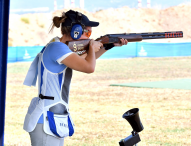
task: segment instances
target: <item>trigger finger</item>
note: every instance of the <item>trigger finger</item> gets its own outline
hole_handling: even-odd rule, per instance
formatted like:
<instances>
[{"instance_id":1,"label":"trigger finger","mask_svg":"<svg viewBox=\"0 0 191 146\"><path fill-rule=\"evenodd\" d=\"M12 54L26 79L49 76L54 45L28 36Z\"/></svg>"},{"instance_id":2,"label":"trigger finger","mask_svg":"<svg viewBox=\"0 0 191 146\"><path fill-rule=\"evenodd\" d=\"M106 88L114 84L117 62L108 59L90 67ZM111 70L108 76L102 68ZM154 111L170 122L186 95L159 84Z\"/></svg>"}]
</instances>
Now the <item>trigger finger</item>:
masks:
<instances>
[{"instance_id":1,"label":"trigger finger","mask_svg":"<svg viewBox=\"0 0 191 146\"><path fill-rule=\"evenodd\" d=\"M124 39L122 37L121 42L121 44L124 45Z\"/></svg>"},{"instance_id":2,"label":"trigger finger","mask_svg":"<svg viewBox=\"0 0 191 146\"><path fill-rule=\"evenodd\" d=\"M128 41L125 39L124 41L126 45Z\"/></svg>"}]
</instances>

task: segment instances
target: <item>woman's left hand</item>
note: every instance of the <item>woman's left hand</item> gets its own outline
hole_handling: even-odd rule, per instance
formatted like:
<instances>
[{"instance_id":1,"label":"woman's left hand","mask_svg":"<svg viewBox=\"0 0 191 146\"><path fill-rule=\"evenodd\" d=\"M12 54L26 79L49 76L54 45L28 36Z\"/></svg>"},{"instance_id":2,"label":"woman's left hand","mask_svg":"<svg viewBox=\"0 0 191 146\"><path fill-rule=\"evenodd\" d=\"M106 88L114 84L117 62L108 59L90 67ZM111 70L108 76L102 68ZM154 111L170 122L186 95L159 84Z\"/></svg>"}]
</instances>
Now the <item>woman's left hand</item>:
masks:
<instances>
[{"instance_id":1,"label":"woman's left hand","mask_svg":"<svg viewBox=\"0 0 191 146\"><path fill-rule=\"evenodd\" d=\"M121 40L120 38L120 43L114 43L114 46L121 46L129 44L128 43L128 41L127 40L122 38Z\"/></svg>"}]
</instances>

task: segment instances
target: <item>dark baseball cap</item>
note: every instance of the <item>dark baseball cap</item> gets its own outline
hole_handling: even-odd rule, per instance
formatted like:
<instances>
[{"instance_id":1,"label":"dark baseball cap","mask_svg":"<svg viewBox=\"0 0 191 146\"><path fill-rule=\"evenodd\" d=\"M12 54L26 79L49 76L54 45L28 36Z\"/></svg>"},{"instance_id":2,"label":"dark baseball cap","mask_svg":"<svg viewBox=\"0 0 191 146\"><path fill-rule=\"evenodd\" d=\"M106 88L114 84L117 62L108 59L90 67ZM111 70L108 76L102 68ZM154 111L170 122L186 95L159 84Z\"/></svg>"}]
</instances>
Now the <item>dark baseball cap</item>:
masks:
<instances>
[{"instance_id":1,"label":"dark baseball cap","mask_svg":"<svg viewBox=\"0 0 191 146\"><path fill-rule=\"evenodd\" d=\"M78 15L78 13L80 13L81 17L81 24L85 26L96 27L99 25L99 22L91 21L88 19L88 17L83 14L79 12L71 10L70 10L65 13L65 14L67 18L66 17L65 22L62 23L62 26L71 26L73 22L74 23L78 23L77 19Z\"/></svg>"}]
</instances>

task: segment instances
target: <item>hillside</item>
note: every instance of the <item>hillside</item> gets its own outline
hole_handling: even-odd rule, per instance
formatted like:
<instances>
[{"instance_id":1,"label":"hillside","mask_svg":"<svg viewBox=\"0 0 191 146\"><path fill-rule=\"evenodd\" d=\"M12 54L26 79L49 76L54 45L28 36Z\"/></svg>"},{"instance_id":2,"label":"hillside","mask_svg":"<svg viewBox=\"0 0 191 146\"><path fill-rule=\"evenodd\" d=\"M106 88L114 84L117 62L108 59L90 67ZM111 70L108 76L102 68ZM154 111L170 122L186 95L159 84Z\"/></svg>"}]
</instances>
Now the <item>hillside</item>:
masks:
<instances>
[{"instance_id":1,"label":"hillside","mask_svg":"<svg viewBox=\"0 0 191 146\"><path fill-rule=\"evenodd\" d=\"M99 21L100 23L99 27L93 29L93 33L91 38L95 39L102 35L110 33L131 33L152 32L175 31L184 31L184 38L178 39L164 39L152 40L152 42L186 42L191 41L191 26L190 28L191 21L191 17L188 16L191 12L191 5L179 5L179 6L167 8L162 10L156 9L140 8L142 9L133 9L125 6L121 8L115 9L108 9L99 11L94 13L90 13L86 11L78 9L74 9L87 15L91 21ZM48 33L52 20L53 16L57 15L57 17L61 15L62 11L68 11L64 9L65 10L59 10L55 12L43 14L44 13L38 14L10 15L9 40L9 46L24 46L45 45L52 37L56 36L60 36L60 29L55 28L54 32L51 34Z\"/></svg>"}]
</instances>

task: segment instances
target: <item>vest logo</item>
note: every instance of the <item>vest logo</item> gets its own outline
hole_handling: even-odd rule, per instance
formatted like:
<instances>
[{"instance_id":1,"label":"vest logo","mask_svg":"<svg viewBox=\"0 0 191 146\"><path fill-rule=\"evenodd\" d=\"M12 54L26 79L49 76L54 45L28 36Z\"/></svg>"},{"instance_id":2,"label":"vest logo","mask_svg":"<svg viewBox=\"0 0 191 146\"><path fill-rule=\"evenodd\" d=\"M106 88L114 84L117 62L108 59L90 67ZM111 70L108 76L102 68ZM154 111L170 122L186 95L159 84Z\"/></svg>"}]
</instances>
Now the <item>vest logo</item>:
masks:
<instances>
[{"instance_id":1,"label":"vest logo","mask_svg":"<svg viewBox=\"0 0 191 146\"><path fill-rule=\"evenodd\" d=\"M140 48L142 49L138 52L139 56L147 56L147 52L145 51L143 47Z\"/></svg>"},{"instance_id":2,"label":"vest logo","mask_svg":"<svg viewBox=\"0 0 191 146\"><path fill-rule=\"evenodd\" d=\"M63 127L68 127L67 124L61 123L60 122L60 126Z\"/></svg>"},{"instance_id":3,"label":"vest logo","mask_svg":"<svg viewBox=\"0 0 191 146\"><path fill-rule=\"evenodd\" d=\"M28 59L32 57L28 54L28 53L26 49L25 50L25 54L23 58L24 59Z\"/></svg>"}]
</instances>

